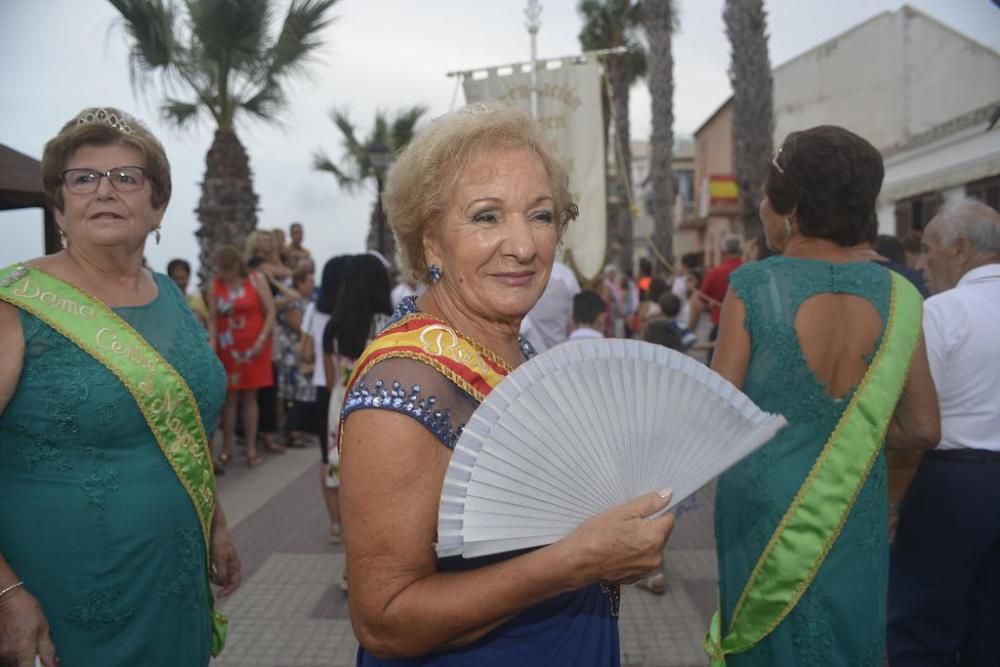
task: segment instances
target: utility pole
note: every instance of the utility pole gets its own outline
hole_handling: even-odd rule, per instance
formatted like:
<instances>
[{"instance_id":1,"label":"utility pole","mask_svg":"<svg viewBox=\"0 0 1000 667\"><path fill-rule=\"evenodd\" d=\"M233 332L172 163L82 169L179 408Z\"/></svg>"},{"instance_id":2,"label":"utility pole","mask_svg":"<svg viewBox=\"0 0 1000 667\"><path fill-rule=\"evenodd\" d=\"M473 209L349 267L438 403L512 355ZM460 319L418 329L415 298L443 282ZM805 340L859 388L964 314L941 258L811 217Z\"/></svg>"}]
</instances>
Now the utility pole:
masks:
<instances>
[{"instance_id":1,"label":"utility pole","mask_svg":"<svg viewBox=\"0 0 1000 667\"><path fill-rule=\"evenodd\" d=\"M528 0L527 5L524 12L527 19L525 26L528 31L530 39L531 83L531 109L532 117L538 119L538 82L537 41L537 34L541 24L539 19L542 12L542 6L538 0Z\"/></svg>"}]
</instances>

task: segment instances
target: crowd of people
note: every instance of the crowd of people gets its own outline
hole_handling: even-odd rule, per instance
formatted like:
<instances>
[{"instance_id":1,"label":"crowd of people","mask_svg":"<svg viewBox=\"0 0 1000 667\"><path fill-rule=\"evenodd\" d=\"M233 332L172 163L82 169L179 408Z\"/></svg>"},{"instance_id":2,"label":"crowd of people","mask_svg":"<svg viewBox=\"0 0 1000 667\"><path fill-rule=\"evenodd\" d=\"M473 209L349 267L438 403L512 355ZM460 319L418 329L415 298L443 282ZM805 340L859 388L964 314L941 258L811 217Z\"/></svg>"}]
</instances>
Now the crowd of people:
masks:
<instances>
[{"instance_id":1,"label":"crowd of people","mask_svg":"<svg viewBox=\"0 0 1000 667\"><path fill-rule=\"evenodd\" d=\"M684 353L707 353L707 363L764 410L785 416L788 427L720 477L714 504L720 603L704 646L713 665L882 665L997 665L991 632L1000 626L1000 516L987 510L1000 502L1000 213L974 200L956 202L939 211L920 237L879 237L875 207L883 176L882 156L868 141L840 127L821 126L789 134L771 162L760 208L762 239L723 238L718 265L705 269L690 255L673 266L643 258L636 273L611 265L589 286L556 259L558 244L577 214L566 173L531 118L505 107L476 107L447 114L430 124L396 157L383 199L399 250L399 275L393 288L392 262L375 252L332 257L320 267L303 244L303 226L251 233L244 245L217 248L208 283L192 291L190 263L173 259L164 277L143 267L145 240L158 237L172 187L164 147L137 120L113 108L85 109L44 147L43 181L63 238L64 251L0 270L0 616L0 663L66 665L205 665L224 645L226 625L213 603L240 585L240 563L215 494L215 478L240 458L250 468L290 447L319 446L330 539L345 544L344 585L359 646L358 665L619 664L619 585L633 583L662 594L671 574L662 567L674 516L645 519L670 503L670 489L659 489L593 517L551 546L479 558L435 557L438 504L453 449L476 407L519 363L567 341L631 336Z\"/></svg>"}]
</instances>

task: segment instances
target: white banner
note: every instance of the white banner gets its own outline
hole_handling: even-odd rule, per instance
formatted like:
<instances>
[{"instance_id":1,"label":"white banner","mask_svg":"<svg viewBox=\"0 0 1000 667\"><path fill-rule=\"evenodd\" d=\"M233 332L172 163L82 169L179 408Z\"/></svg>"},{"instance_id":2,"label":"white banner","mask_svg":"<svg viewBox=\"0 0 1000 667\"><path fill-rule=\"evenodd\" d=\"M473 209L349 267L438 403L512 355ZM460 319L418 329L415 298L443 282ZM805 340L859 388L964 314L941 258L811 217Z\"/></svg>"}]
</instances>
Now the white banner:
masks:
<instances>
[{"instance_id":1,"label":"white banner","mask_svg":"<svg viewBox=\"0 0 1000 667\"><path fill-rule=\"evenodd\" d=\"M600 71L596 62L578 63L563 60L559 68L538 70L538 117L547 137L553 145L569 174L571 191L580 211L579 217L569 225L563 238L562 257L586 281L596 279L601 273L605 257L606 235L606 190ZM468 104L496 100L504 102L531 113L531 75L516 68L510 74L499 74L496 69L486 70L486 76L478 79L467 73L463 78L465 96Z\"/></svg>"}]
</instances>

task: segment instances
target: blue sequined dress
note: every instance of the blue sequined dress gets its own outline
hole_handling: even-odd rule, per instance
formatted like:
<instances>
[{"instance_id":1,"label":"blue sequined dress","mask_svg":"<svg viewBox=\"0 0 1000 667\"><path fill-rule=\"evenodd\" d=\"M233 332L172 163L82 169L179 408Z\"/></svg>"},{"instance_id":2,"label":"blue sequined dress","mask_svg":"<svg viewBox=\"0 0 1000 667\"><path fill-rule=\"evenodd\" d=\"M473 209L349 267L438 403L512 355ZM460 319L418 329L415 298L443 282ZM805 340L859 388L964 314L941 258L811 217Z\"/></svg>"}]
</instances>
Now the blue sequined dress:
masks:
<instances>
[{"instance_id":1,"label":"blue sequined dress","mask_svg":"<svg viewBox=\"0 0 1000 667\"><path fill-rule=\"evenodd\" d=\"M731 276L730 285L745 305L745 325L753 343L743 391L763 410L784 415L790 424L764 446L722 475L717 486L715 524L720 580L721 619L724 632L741 593L759 557L835 427L854 392L835 400L810 370L799 345L794 322L800 306L812 296L829 293L859 296L873 305L881 317L883 332L888 317L891 288L889 271L871 262L840 264L786 257L776 257L739 267ZM886 461L883 450L869 474L840 533L814 579L790 614L752 650L727 657L727 667L822 667L834 665L879 667L882 663L888 577Z\"/></svg>"},{"instance_id":2,"label":"blue sequined dress","mask_svg":"<svg viewBox=\"0 0 1000 667\"><path fill-rule=\"evenodd\" d=\"M159 447L129 391L111 371L33 315L19 311L25 345L23 368L14 395L0 417L0 552L42 606L62 667L194 667L208 665L211 639L208 604L209 594L202 534L194 506ZM197 322L177 287L166 276L155 274L160 294L148 305L114 309L175 367L192 389L205 427L210 433L225 396L226 377L221 364L208 345L204 328Z\"/></svg>"},{"instance_id":3,"label":"blue sequined dress","mask_svg":"<svg viewBox=\"0 0 1000 667\"><path fill-rule=\"evenodd\" d=\"M553 666L606 667L620 665L618 621L618 592L616 587L593 585L548 600L508 621L477 641L464 647L413 659L380 659L360 647L356 663L360 667L421 666L450 667ZM343 417L362 409L390 410L410 416L436 436L443 446L453 449L469 417L478 405L474 399L430 366L412 359L394 358L377 362L360 378L346 398ZM474 569L517 556L520 552L473 559L455 557L438 559L438 570L448 572ZM413 297L409 297L401 303L390 323L409 313L417 312ZM528 357L533 352L524 341L522 347Z\"/></svg>"}]
</instances>

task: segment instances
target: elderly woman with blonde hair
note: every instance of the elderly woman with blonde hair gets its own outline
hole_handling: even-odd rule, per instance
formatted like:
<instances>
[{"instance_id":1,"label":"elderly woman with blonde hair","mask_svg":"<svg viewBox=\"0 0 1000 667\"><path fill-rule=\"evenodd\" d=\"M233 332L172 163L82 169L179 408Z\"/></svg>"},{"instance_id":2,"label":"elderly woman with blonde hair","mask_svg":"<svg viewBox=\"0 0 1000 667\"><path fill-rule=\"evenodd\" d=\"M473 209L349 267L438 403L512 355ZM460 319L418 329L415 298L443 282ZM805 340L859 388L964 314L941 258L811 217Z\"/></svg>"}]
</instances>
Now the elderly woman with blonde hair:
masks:
<instances>
[{"instance_id":1,"label":"elderly woman with blonde hair","mask_svg":"<svg viewBox=\"0 0 1000 667\"><path fill-rule=\"evenodd\" d=\"M205 665L220 647L225 623L213 612L209 578L227 594L238 586L241 571L216 494L205 427L214 424L225 395L225 375L179 289L167 276L145 270L142 257L148 236L158 239L171 189L170 167L163 147L139 121L114 108L85 109L44 146L42 181L66 247L61 252L0 270L0 569L0 663L18 667L68 665L148 666Z\"/></svg>"},{"instance_id":2,"label":"elderly woman with blonde hair","mask_svg":"<svg viewBox=\"0 0 1000 667\"><path fill-rule=\"evenodd\" d=\"M450 456L465 423L490 389L534 352L518 333L521 320L543 293L563 231L576 215L567 177L531 119L511 109L479 107L461 110L439 118L408 145L390 171L384 199L407 275L430 283L423 296L403 300L389 324L357 360L342 409L341 490L352 623L360 642L358 665L406 665L540 664L615 665L620 662L617 617L619 583L633 582L658 566L673 518L643 519L666 505L670 492L652 493L589 520L564 539L544 548L477 559L434 557L439 497ZM446 345L430 345L432 336Z\"/></svg>"}]
</instances>

